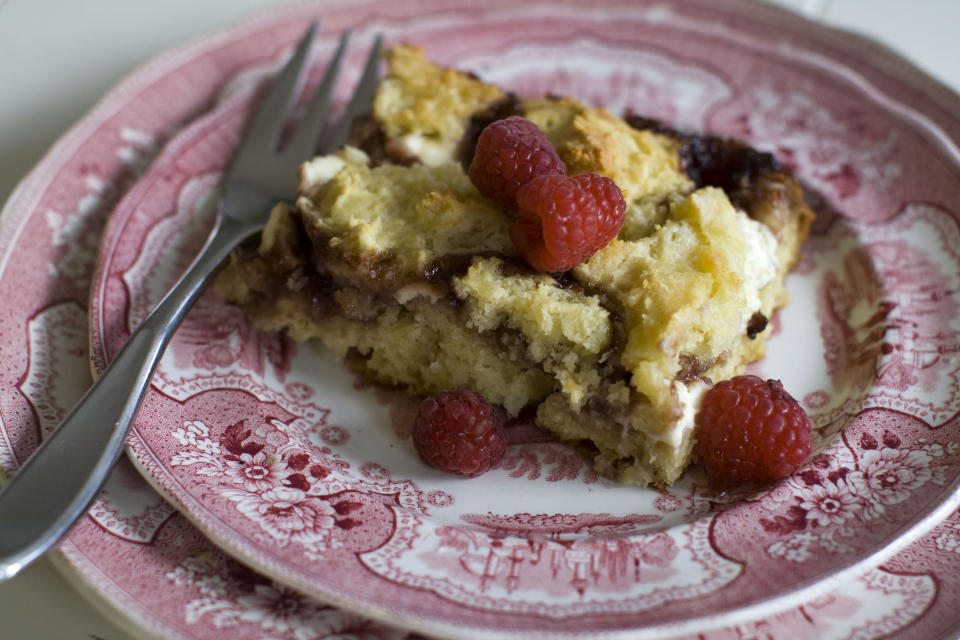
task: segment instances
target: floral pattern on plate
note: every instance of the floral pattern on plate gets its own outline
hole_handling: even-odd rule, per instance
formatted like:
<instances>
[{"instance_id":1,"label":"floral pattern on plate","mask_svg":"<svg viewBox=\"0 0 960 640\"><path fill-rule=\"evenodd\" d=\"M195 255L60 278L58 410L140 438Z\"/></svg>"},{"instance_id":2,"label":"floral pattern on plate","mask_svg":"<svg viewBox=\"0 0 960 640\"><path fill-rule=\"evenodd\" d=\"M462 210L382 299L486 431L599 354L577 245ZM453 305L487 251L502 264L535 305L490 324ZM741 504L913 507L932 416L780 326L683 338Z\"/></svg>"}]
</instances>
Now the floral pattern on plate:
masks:
<instances>
[{"instance_id":1,"label":"floral pattern on plate","mask_svg":"<svg viewBox=\"0 0 960 640\"><path fill-rule=\"evenodd\" d=\"M588 625L663 624L689 619L693 601L702 616L798 592L800 586L886 551L925 511L916 509L943 494L960 454L951 430L928 431L926 419L949 415L953 400L948 382L958 365L944 360L930 384L889 393L876 373L898 366L919 377L928 363L901 357L913 346L898 343L893 330L910 322L959 324L954 302L933 292L950 289L960 267L960 259L931 228L949 233L954 217L946 208L926 206L896 180L908 175L904 159L925 151L914 134L889 135L894 115L876 106L867 125L846 79L777 55L760 74L751 54L720 34L692 48L678 44L690 22L651 22L647 12L627 16L616 10L617 19L637 29L629 55L649 63L650 74L624 74L615 62L622 43L607 34L578 39L560 63L539 65L548 81L562 78L569 90L604 102L599 88L611 88L610 100L637 99L636 111L683 116L721 132L736 132L762 147L776 140L777 150L818 192L824 216L790 287L797 301L781 314L769 357L754 369L785 381L808 405L818 430L817 457L794 478L763 494L710 496L694 471L670 492L689 506L664 515L656 509L657 492L614 487L604 480L558 485L556 474L516 473L524 456L543 461L558 457L556 444L516 444L506 467L469 484L449 479L421 467L371 390L353 389L350 378L329 356L252 332L233 312L207 297L186 322L161 367L130 450L145 474L213 538L264 572L316 595L450 624L519 628L546 617L545 630L578 618ZM111 222L92 298L94 346L111 352L170 282L203 237L203 187L222 168L246 110L239 99L167 148L150 173L120 204ZM557 60L555 39L516 44L509 35L534 19L526 7L490 17L495 23L513 17L503 40L494 42L486 29L461 33L458 66L491 69L503 85L530 86L531 65L492 65L493 53L507 60ZM899 277L887 257L925 255L939 245L939 268L910 269L911 278ZM404 34L443 58L446 37L411 27ZM658 517L625 532L588 526L600 514L613 521ZM478 513L542 523L521 531L490 527ZM349 436L329 447L314 435L332 420ZM916 417L888 410L892 398L919 406ZM371 500L363 515L337 514L360 497ZM427 505L426 495L440 491L450 496L443 508ZM870 206L880 198L903 203L889 214ZM677 90L660 92L651 83L666 75ZM309 403L302 403L287 390L311 391ZM559 519L576 525L560 533L550 523ZM923 304L898 305L908 295L920 296ZM853 532L853 522L870 521L870 529ZM608 22L612 13L587 17Z\"/></svg>"},{"instance_id":2,"label":"floral pattern on plate","mask_svg":"<svg viewBox=\"0 0 960 640\"><path fill-rule=\"evenodd\" d=\"M108 111L104 108L67 137L13 198L4 215L4 272L0 284L23 303L6 310L5 336L26 336L22 329L45 312L62 306L66 310L51 331L37 331L32 349L25 344L2 364L4 379L22 384L26 365L36 372L29 386L5 386L1 411L4 425L0 458L5 470L15 469L18 459L35 446L39 425L33 417L44 411L52 426L82 389L44 383L64 371L64 364L82 367L82 350L74 337L86 327L81 312L85 300L83 274L93 267L80 253L74 277L53 268L65 248L88 242L90 234L98 235L105 213L126 186L133 172L124 173L112 151L129 143L119 133L137 116L138 131L148 132L152 140L164 140L178 127L177 110L192 108L189 101L159 101L167 111L145 108L162 95L164 75L154 66L140 73L154 94L127 94L128 106L115 114L111 126L102 127ZM641 568L655 568L676 549L660 533L669 535L692 520L694 525L707 517L713 538L729 540L743 534L737 526L754 526L766 519L774 523L788 522L799 510L804 510L810 531L840 523L830 515L846 504L839 493L826 495L854 474L873 480L892 500L881 515L891 526L903 527L912 512L906 508L912 500L897 501L900 490L909 491L911 498L943 499L937 481L951 475L956 462L950 445L955 434L949 414L933 433L935 439L903 439L903 434L931 433L922 420L895 420L882 404L866 412L858 411L866 401L840 403L838 413L829 398L822 406L829 410L818 424L825 430L858 415L847 427L844 437L825 439L821 446L830 446L799 478L803 481L792 489L785 484L761 499L742 502L701 495L694 484L652 499L644 514L582 513L573 522L551 515L472 512L454 492L434 493L425 480L419 489L435 499L430 514L445 524L455 525L442 533L452 549L463 548L459 537L492 541L475 545L481 552L478 559L505 536L529 535L530 531L547 532L544 548L559 538L560 545L604 534L604 541L644 541L628 554L607 554L611 561L602 568L624 567L621 559L634 557ZM178 514L164 519L144 543L132 543L119 531L106 531L87 519L71 535L63 549L73 566L98 591L145 629L171 637L195 632L195 638L229 634L231 637L259 637L265 633L281 637L335 637L335 633L368 633L371 637L397 637L403 634L306 600L271 580L249 573L217 551ZM915 544L888 561L883 569L871 569L861 577L847 579L840 590L828 593L775 616L774 610L784 602L769 603L765 618L716 632L715 637L741 637L762 632L795 635L806 631L812 637L875 636L907 628L923 638L956 625L955 612L941 604L960 591L954 577L958 554L956 514ZM302 18L296 14L262 21L237 31L232 40L217 40L196 54L195 64L179 76L203 75L204 55L218 54L225 60L270 61L299 33ZM296 379L296 367L288 368L283 346L266 339L254 349L261 356L248 361L262 363L259 375L284 380L273 390L278 416L292 406L310 404L312 386ZM232 455L258 476L259 453L288 444L274 437L270 444L271 430L283 431L270 421L251 428L249 437L244 426L229 431L238 421L202 421L210 429L220 429L223 458ZM160 379L157 386L182 392L185 400L224 381L218 377L228 365L224 349L190 361L205 371L203 375ZM351 444L359 440L336 416L329 422L351 436L335 436L332 443L314 435L300 442L310 445L311 455L325 447L348 461ZM368 460L359 465L357 475L375 484L404 476L398 471ZM886 283L870 257L866 269L834 269L852 284ZM74 145L90 144L83 161L99 162L98 172L113 177L98 184L86 179L91 169L63 152ZM854 352L871 353L870 332L858 332L857 316L847 315L841 323L852 328ZM127 503L137 508L157 499L147 488L130 486L135 478L118 481L126 484ZM50 229L50 211L69 211L61 221L70 225L55 243L48 232L31 233L31 228ZM188 444L192 428L195 435L202 431L197 419L165 420L171 439L180 428ZM544 486L566 486L570 473L522 474ZM679 3L657 16L688 25L690 18L682 11L690 7L709 13L710 9ZM559 460L555 444L531 443L538 461ZM427 617L410 616L408 611L394 620L423 629L440 629ZM934 407L950 406L936 390L920 390L920 400ZM302 461L294 453L285 459L287 487ZM196 88L196 105L208 100L215 83L202 82ZM927 477L916 463L915 451L930 457L935 469ZM134 512L114 509L117 519L136 529L138 520ZM859 228L849 235L855 246L870 245L870 234ZM609 629L633 627L632 634L647 623L617 619ZM87 192L105 193L93 206L76 206ZM816 238L829 240L843 224L827 225ZM939 206L940 227L950 229L952 215ZM506 568L513 564L510 555L495 558ZM821 399L812 383L805 398ZM651 634L681 627L647 627ZM247 479L229 481L248 492ZM291 499L300 495L289 491L285 506L299 503ZM253 532L275 541L278 537L254 528ZM581 564L594 580L592 561ZM151 170L169 175L161 162ZM928 252L932 248L922 241L911 241ZM446 512L455 515L452 523L442 521ZM812 299L815 288L798 292ZM167 583L161 599L156 584ZM522 634L518 626L500 632ZM945 356L943 365L949 373L951 360ZM879 347L881 366L888 355ZM780 318L786 332L791 318ZM111 326L122 334L124 322ZM870 222L886 221L890 216L869 219ZM586 486L600 486L594 477ZM614 13L630 10L611 6ZM25 281L38 286L23 289ZM947 474L942 477L935 471L939 467ZM925 302L938 302L932 295Z\"/></svg>"}]
</instances>

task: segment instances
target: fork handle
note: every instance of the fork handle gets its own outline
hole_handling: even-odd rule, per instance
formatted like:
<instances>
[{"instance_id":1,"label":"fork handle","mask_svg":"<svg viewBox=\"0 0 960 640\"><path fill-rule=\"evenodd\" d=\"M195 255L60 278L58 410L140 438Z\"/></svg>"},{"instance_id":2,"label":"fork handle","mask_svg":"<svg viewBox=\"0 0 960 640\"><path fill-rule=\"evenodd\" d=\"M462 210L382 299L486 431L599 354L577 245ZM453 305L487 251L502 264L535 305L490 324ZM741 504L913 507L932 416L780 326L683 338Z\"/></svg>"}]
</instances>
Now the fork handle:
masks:
<instances>
[{"instance_id":1,"label":"fork handle","mask_svg":"<svg viewBox=\"0 0 960 640\"><path fill-rule=\"evenodd\" d=\"M10 578L58 542L87 510L103 485L124 446L127 433L162 354L172 335L219 265L240 242L260 230L260 226L242 223L219 215L217 225L196 261L131 335L115 358L59 426L15 474L0 495L0 581Z\"/></svg>"}]
</instances>

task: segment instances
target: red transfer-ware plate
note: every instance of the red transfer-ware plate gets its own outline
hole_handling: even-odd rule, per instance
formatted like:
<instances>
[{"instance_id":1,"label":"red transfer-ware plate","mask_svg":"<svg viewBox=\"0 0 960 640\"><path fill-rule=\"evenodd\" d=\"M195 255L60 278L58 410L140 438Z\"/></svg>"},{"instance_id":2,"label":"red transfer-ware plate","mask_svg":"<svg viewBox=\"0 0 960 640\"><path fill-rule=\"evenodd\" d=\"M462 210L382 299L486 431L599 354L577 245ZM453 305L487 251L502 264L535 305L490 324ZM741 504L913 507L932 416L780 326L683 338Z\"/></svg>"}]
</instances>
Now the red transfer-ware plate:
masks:
<instances>
[{"instance_id":1,"label":"red transfer-ware plate","mask_svg":"<svg viewBox=\"0 0 960 640\"><path fill-rule=\"evenodd\" d=\"M138 467L219 545L278 580L371 616L445 635L521 636L530 629L580 636L589 631L662 633L766 615L845 580L837 590L756 626L807 620L812 628L839 637L870 628L872 636L901 628L951 628L954 612L936 606L956 592L957 525L951 518L884 566L855 579L846 573L895 552L952 509L957 458L952 355L956 258L951 252L956 156L943 131L956 138L957 124L943 109L955 98L919 81L877 50L777 12L732 4L720 11L691 3L617 6L588 10L571 6L544 22L535 5L470 12L442 3L417 4L418 20L404 17L405 5L369 3L360 8L323 8L331 33L349 22L424 43L435 58L475 69L493 81L541 92L539 82L619 109L626 106L688 126L740 135L781 154L820 195L821 221L799 272L791 281L794 300L764 366L799 395L822 432L821 455L797 477L767 494L720 503L701 493L694 477L664 496L609 485L593 477L557 444L515 445L502 469L475 481L453 482L421 468L389 411L398 407L372 390L355 390L339 366L314 353L250 331L235 313L208 300L192 315L165 363L130 445ZM82 390L82 376L71 376L85 349L84 293L104 216L154 149L197 107L264 74L302 30L303 13L265 18L156 60L117 89L56 147L11 199L4 214L0 284L18 304L5 310L4 334L13 345L3 363L1 465L12 471ZM395 631L307 600L232 563L153 494L122 473L63 548L74 569L113 604L157 634L175 637L257 634L257 626L283 638L331 635L339 624L388 637ZM226 156L247 103L242 94L177 137L120 205L107 230L91 303L95 348L114 349L195 248L204 226L201 204ZM770 49L762 67L737 70L746 51L762 50L766 37L788 37L791 46ZM515 68L495 63L506 45L517 47ZM591 93L601 70L608 74L604 94ZM538 79L550 59L557 66L555 80ZM460 57L446 41L459 26ZM828 54L848 65L824 71ZM886 96L898 97L923 111L908 111ZM566 41L564 58L549 52Z\"/></svg>"},{"instance_id":2,"label":"red transfer-ware plate","mask_svg":"<svg viewBox=\"0 0 960 640\"><path fill-rule=\"evenodd\" d=\"M239 311L208 297L201 302L174 338L135 426L129 453L146 478L220 547L280 582L347 608L442 634L471 629L514 636L535 630L566 635L659 625L690 625L805 596L816 583L901 547L919 522L952 509L960 443L951 422L958 409L956 335L943 329L960 325L954 292L960 284L957 226L949 204L957 201L959 156L943 130L902 105L907 90L890 81L878 88L846 67L824 64L830 51L815 52L745 18L731 25L700 6L492 6L480 13L417 5L417 19L403 19L404 6L390 5L394 15L356 17L356 42L369 41L374 32L422 44L435 60L475 72L523 95L567 93L618 111L631 109L684 128L737 135L784 158L818 197L819 221L789 288L795 301L780 316L761 374L780 378L803 403L817 428L816 457L792 478L759 495L713 496L693 472L667 493L612 485L591 472L574 452L554 443L532 442L514 445L500 468L471 482L428 469L413 455L403 395L356 387L352 376L328 355L250 329ZM211 223L205 203L244 121L248 105L239 98L171 144L142 181L120 202L107 227L91 296L91 333L96 363L110 357L198 249Z\"/></svg>"}]
</instances>

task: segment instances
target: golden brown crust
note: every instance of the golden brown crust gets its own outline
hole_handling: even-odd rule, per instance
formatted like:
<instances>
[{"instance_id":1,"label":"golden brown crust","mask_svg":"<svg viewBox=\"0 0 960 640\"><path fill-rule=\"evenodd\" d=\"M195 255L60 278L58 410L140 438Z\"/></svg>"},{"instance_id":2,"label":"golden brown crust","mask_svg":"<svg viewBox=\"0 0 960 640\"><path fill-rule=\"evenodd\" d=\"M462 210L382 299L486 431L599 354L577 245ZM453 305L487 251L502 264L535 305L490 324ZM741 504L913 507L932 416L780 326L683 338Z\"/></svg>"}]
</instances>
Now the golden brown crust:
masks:
<instances>
[{"instance_id":1,"label":"golden brown crust","mask_svg":"<svg viewBox=\"0 0 960 640\"><path fill-rule=\"evenodd\" d=\"M507 95L495 86L481 82L470 74L431 64L420 47L401 45L389 50L386 54L389 70L381 84L374 103L374 116L383 128L386 138L386 152L406 163L412 157L418 157L422 162L432 165L455 159L459 143L466 132L472 117L487 111L492 104L504 99Z\"/></svg>"},{"instance_id":2,"label":"golden brown crust","mask_svg":"<svg viewBox=\"0 0 960 640\"><path fill-rule=\"evenodd\" d=\"M780 170L763 173L746 181L743 185L733 192L732 197L754 219L764 224L777 237L779 245L784 249L783 259L788 271L794 268L800 257L802 247L809 234L815 215L805 201L803 191L796 177L784 171Z\"/></svg>"}]
</instances>

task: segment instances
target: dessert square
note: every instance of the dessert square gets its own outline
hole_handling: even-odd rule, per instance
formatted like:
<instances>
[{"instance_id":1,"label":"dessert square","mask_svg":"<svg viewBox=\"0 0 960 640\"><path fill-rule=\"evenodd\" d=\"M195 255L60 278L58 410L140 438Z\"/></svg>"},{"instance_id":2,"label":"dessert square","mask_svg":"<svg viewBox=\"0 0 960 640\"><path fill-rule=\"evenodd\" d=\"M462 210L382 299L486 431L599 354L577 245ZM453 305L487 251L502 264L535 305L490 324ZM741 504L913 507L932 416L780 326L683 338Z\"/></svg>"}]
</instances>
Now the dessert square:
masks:
<instances>
[{"instance_id":1,"label":"dessert square","mask_svg":"<svg viewBox=\"0 0 960 640\"><path fill-rule=\"evenodd\" d=\"M748 363L764 357L771 315L788 301L783 279L795 264L813 218L797 180L772 157L731 139L685 134L639 117L623 118L565 97L522 100L465 72L437 67L417 47L399 46L387 53L388 73L381 83L371 114L356 126L350 146L304 163L294 207L278 203L259 242L236 251L214 286L219 296L240 306L257 329L286 332L298 341L317 341L372 380L423 396L454 389L473 390L512 415L531 414L537 426L577 449L599 473L622 483L663 486L675 482L690 463L699 400L712 384L742 373ZM626 201L625 222L617 237L582 263L563 273L541 273L528 266L510 239L511 212L477 192L467 173L478 135L487 123L516 114L534 122L555 147L569 174L594 173L613 179Z\"/></svg>"}]
</instances>

